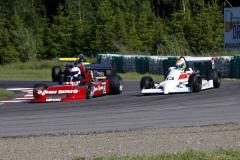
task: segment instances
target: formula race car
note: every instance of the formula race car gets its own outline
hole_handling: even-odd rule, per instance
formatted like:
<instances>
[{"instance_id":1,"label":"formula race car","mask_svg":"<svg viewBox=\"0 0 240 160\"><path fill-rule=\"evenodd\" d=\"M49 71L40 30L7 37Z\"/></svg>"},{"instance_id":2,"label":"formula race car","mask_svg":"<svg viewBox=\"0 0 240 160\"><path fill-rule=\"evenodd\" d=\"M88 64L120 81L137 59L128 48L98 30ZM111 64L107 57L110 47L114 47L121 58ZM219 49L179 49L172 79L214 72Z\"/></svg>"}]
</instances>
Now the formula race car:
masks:
<instances>
[{"instance_id":1,"label":"formula race car","mask_svg":"<svg viewBox=\"0 0 240 160\"><path fill-rule=\"evenodd\" d=\"M154 82L152 78L150 77L143 77L140 82L140 88L143 95L154 94L166 94L173 93L192 92L198 92L205 89L214 88L219 88L221 84L221 80L220 73L218 70L214 69L212 69L208 71L208 75L200 75L199 71L195 69L189 68L188 67L187 63L184 57L180 57L176 64L176 67L170 67L168 71L165 75L165 80L162 82L158 83ZM214 59L212 57L211 61L214 68Z\"/></svg>"},{"instance_id":2,"label":"formula race car","mask_svg":"<svg viewBox=\"0 0 240 160\"><path fill-rule=\"evenodd\" d=\"M43 102L64 101L81 100L86 99L90 99L94 96L102 95L107 94L120 94L123 89L123 82L120 76L116 74L115 70L111 64L91 64L81 65L80 63L76 63L72 65L66 65L64 72L62 72L60 66L54 66L52 70L52 78L54 82L58 82L60 84L55 86L49 87L45 84L36 84L33 89L33 94L34 98L31 102ZM96 73L95 76L92 74Z\"/></svg>"}]
</instances>

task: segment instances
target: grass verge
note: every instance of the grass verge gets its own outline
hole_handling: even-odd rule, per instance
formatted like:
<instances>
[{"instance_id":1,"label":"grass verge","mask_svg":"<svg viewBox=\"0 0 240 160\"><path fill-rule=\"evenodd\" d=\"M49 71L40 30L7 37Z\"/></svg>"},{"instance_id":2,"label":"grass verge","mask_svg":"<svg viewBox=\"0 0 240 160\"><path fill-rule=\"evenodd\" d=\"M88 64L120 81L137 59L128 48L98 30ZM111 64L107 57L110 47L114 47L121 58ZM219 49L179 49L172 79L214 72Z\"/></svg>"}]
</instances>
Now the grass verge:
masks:
<instances>
[{"instance_id":1,"label":"grass verge","mask_svg":"<svg viewBox=\"0 0 240 160\"><path fill-rule=\"evenodd\" d=\"M51 74L52 70L52 66L54 66L58 65L57 60L58 59L54 59L52 60L38 61L36 62L32 61L23 63L19 62L12 64L0 65L0 79L3 80L52 80ZM123 80L140 80L144 76L152 76L153 79L158 81L159 80L163 80L164 76L163 75L149 74L142 74L131 72L127 73L119 73ZM65 63L61 63L61 68L64 69L63 64ZM94 60L90 60L91 63L94 63Z\"/></svg>"},{"instance_id":2,"label":"grass verge","mask_svg":"<svg viewBox=\"0 0 240 160\"><path fill-rule=\"evenodd\" d=\"M13 64L0 65L0 79L3 80L52 80L51 76L52 72L52 67L58 65L58 61L57 59L53 59L51 60L31 61L23 63L22 62L18 62ZM154 80L155 81L160 81L164 79L164 75L151 74L147 73L145 74L141 74L134 72L131 72L127 73L119 73L123 80L138 80L140 81L142 77L147 76L151 76ZM233 78L235 79L229 78L224 78L221 80L228 81L239 81L240 79L240 78ZM87 58L87 60L91 63L95 63L96 59ZM67 62L61 62L61 64L60 64L63 70L64 69L63 64Z\"/></svg>"},{"instance_id":3,"label":"grass verge","mask_svg":"<svg viewBox=\"0 0 240 160\"><path fill-rule=\"evenodd\" d=\"M240 150L225 150L219 149L221 150L217 150L210 152L202 152L191 150L186 151L185 153L168 154L149 156L142 156L132 157L128 156L124 157L113 157L103 158L105 157L94 158L94 160L239 160L240 154ZM81 157L77 157L73 160L84 160L88 158Z\"/></svg>"},{"instance_id":4,"label":"grass verge","mask_svg":"<svg viewBox=\"0 0 240 160\"><path fill-rule=\"evenodd\" d=\"M11 97L14 93L13 92L2 89L0 89L0 99L7 98L7 97Z\"/></svg>"}]
</instances>

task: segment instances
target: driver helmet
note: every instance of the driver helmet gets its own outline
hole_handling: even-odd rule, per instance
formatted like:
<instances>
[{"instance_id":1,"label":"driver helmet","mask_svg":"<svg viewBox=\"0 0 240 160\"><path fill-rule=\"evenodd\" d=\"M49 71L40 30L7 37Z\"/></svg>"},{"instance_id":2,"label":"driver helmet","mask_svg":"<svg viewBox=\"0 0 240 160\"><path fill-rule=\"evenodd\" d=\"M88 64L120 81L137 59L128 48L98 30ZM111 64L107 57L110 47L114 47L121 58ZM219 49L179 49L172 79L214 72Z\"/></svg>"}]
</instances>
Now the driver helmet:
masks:
<instances>
[{"instance_id":1,"label":"driver helmet","mask_svg":"<svg viewBox=\"0 0 240 160\"><path fill-rule=\"evenodd\" d=\"M81 72L79 68L77 67L73 67L71 70L71 76L75 77L76 79L81 73Z\"/></svg>"},{"instance_id":2,"label":"driver helmet","mask_svg":"<svg viewBox=\"0 0 240 160\"><path fill-rule=\"evenodd\" d=\"M180 58L176 63L176 68L180 70L184 70L186 67L186 63L184 59L182 58Z\"/></svg>"},{"instance_id":3,"label":"driver helmet","mask_svg":"<svg viewBox=\"0 0 240 160\"><path fill-rule=\"evenodd\" d=\"M79 63L82 63L87 62L85 58L80 58L79 61Z\"/></svg>"}]
</instances>

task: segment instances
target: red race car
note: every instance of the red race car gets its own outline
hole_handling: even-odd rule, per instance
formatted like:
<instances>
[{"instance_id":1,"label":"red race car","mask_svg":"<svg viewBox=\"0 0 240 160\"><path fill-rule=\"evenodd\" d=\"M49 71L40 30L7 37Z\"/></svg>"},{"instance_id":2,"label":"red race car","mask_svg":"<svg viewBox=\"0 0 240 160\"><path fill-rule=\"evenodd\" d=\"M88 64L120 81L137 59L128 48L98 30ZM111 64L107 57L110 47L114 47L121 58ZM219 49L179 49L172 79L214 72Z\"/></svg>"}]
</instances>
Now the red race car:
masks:
<instances>
[{"instance_id":1,"label":"red race car","mask_svg":"<svg viewBox=\"0 0 240 160\"><path fill-rule=\"evenodd\" d=\"M115 70L110 65L94 64L84 65L67 66L62 74L60 66L54 66L52 74L53 81L58 81L60 85L49 87L45 84L36 84L33 89L33 94L34 98L31 102L43 102L66 101L70 101L77 100L90 99L94 96L102 95L107 94L120 94L123 89L123 82L120 76L116 74Z\"/></svg>"}]
</instances>

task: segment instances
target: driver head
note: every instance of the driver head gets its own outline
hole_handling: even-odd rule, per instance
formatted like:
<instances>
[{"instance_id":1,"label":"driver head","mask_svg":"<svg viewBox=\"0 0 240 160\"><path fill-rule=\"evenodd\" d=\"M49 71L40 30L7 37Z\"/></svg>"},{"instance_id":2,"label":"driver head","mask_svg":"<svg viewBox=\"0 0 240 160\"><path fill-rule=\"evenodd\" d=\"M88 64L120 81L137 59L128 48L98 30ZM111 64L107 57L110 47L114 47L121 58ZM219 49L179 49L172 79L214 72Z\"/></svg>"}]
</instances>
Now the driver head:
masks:
<instances>
[{"instance_id":1,"label":"driver head","mask_svg":"<svg viewBox=\"0 0 240 160\"><path fill-rule=\"evenodd\" d=\"M185 58L180 58L176 63L176 68L180 70L184 70L186 67L186 63L184 59Z\"/></svg>"},{"instance_id":2,"label":"driver head","mask_svg":"<svg viewBox=\"0 0 240 160\"><path fill-rule=\"evenodd\" d=\"M73 67L71 70L71 76L75 77L76 79L81 73L81 72L79 68L77 67Z\"/></svg>"}]
</instances>

